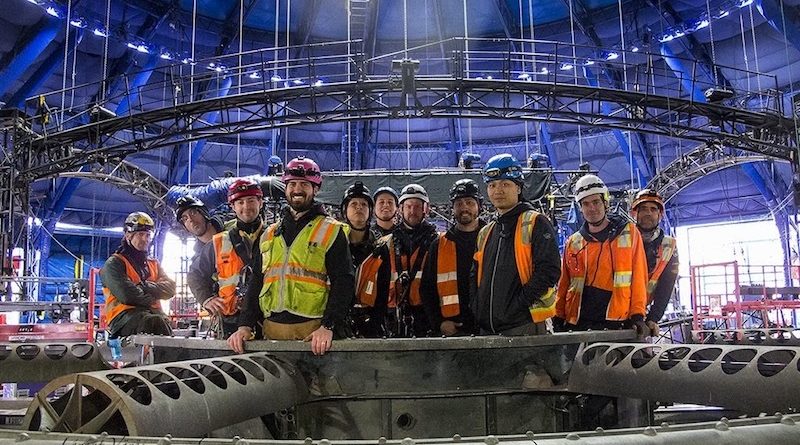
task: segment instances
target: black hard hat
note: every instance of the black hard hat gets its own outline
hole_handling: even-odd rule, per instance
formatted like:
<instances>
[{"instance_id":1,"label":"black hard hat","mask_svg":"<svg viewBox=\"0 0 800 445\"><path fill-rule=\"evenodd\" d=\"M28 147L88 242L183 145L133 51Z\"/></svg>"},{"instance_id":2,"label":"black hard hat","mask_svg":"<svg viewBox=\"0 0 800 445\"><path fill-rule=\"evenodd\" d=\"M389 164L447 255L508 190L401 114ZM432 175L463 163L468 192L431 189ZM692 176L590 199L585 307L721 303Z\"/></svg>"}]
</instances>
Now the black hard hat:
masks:
<instances>
[{"instance_id":1,"label":"black hard hat","mask_svg":"<svg viewBox=\"0 0 800 445\"><path fill-rule=\"evenodd\" d=\"M383 186L375 190L372 196L373 201L377 201L377 199L380 194L387 193L391 194L394 198L396 204L398 204L399 196L396 190L391 187L387 186Z\"/></svg>"},{"instance_id":2,"label":"black hard hat","mask_svg":"<svg viewBox=\"0 0 800 445\"><path fill-rule=\"evenodd\" d=\"M370 195L370 190L361 181L357 181L348 187L345 192L341 204L341 209L342 217L346 219L346 209L350 201L354 198L361 198L366 200L370 209L369 214L370 218L374 204L373 198Z\"/></svg>"},{"instance_id":3,"label":"black hard hat","mask_svg":"<svg viewBox=\"0 0 800 445\"><path fill-rule=\"evenodd\" d=\"M177 207L176 212L176 216L177 222L183 225L181 218L183 214L190 208L194 208L203 215L205 219L210 221L210 215L208 210L204 203L198 198L188 195L186 195L179 198L176 202Z\"/></svg>"},{"instance_id":4,"label":"black hard hat","mask_svg":"<svg viewBox=\"0 0 800 445\"><path fill-rule=\"evenodd\" d=\"M482 196L478 186L472 179L461 179L454 183L449 192L450 201L453 202L458 198L469 197L476 199L480 205L482 202Z\"/></svg>"}]
</instances>

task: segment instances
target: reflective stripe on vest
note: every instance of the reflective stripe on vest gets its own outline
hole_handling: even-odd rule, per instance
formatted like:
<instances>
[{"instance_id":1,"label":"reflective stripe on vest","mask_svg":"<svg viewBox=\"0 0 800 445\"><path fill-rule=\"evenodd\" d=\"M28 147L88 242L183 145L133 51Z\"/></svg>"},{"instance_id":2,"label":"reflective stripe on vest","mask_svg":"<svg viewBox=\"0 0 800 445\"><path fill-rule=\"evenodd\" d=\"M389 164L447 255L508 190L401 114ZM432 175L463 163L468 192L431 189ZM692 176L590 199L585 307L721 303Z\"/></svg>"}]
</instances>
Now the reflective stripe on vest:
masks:
<instances>
[{"instance_id":1,"label":"reflective stripe on vest","mask_svg":"<svg viewBox=\"0 0 800 445\"><path fill-rule=\"evenodd\" d=\"M123 304L114 296L108 288L104 286L102 290L105 297L105 305L104 316L107 324L110 324L112 320L124 311L135 308L136 306ZM120 254L116 253L113 255L122 261L126 269L126 275L136 286L142 282L142 278L126 257ZM156 279L159 275L158 261L154 259L147 259L147 264L149 276ZM161 309L160 302L156 301L150 306L154 309Z\"/></svg>"},{"instance_id":2,"label":"reflective stripe on vest","mask_svg":"<svg viewBox=\"0 0 800 445\"><path fill-rule=\"evenodd\" d=\"M216 267L218 283L218 296L222 298L223 302L223 308L221 312L224 316L229 316L237 313L238 309L238 295L237 288L240 283L242 271L246 265L244 261L234 249L229 231L225 231L214 235L213 239L216 262Z\"/></svg>"},{"instance_id":3,"label":"reflective stripe on vest","mask_svg":"<svg viewBox=\"0 0 800 445\"><path fill-rule=\"evenodd\" d=\"M631 294L633 258L631 223L627 223L621 233L611 242L611 253L614 263L610 265L613 275L613 286L611 298L606 313L606 320L621 321L629 318ZM564 255L567 260L575 262L570 278L569 287L566 293L566 321L571 324L577 324L582 300L582 296L585 283L586 271L590 268L588 264L588 254L585 248L587 242L580 232L575 232L568 240ZM590 269L594 270L594 266Z\"/></svg>"},{"instance_id":4,"label":"reflective stripe on vest","mask_svg":"<svg viewBox=\"0 0 800 445\"><path fill-rule=\"evenodd\" d=\"M523 286L529 282L533 276L534 272L532 238L538 213L531 209L522 213L516 226L514 248L515 261L518 275ZM555 295L554 288L550 288L530 306L531 319L536 323L541 322L555 315ZM477 244L478 248L474 258L477 263L477 273L479 286L482 282L483 256L488 237L497 221L492 221L482 228L478 235Z\"/></svg>"},{"instance_id":5,"label":"reflective stripe on vest","mask_svg":"<svg viewBox=\"0 0 800 445\"><path fill-rule=\"evenodd\" d=\"M275 232L281 222L273 223L263 234L260 241L262 261L263 282L259 297L259 304L263 313L268 316L273 312L287 312L308 318L322 318L328 300L329 286L325 258L343 225L332 218L319 215L306 225L298 234L288 249L282 236L275 236Z\"/></svg>"},{"instance_id":6,"label":"reflective stripe on vest","mask_svg":"<svg viewBox=\"0 0 800 445\"><path fill-rule=\"evenodd\" d=\"M648 304L652 303L653 297L653 293L659 280L667 265L670 261L676 249L676 239L665 235L662 240L659 246L655 265L653 271L649 273L649 278L647 286Z\"/></svg>"},{"instance_id":7,"label":"reflective stripe on vest","mask_svg":"<svg viewBox=\"0 0 800 445\"><path fill-rule=\"evenodd\" d=\"M458 289L457 264L457 259L456 242L449 240L443 233L439 238L439 243L437 253L437 289L442 317L447 318L458 316L460 312Z\"/></svg>"}]
</instances>

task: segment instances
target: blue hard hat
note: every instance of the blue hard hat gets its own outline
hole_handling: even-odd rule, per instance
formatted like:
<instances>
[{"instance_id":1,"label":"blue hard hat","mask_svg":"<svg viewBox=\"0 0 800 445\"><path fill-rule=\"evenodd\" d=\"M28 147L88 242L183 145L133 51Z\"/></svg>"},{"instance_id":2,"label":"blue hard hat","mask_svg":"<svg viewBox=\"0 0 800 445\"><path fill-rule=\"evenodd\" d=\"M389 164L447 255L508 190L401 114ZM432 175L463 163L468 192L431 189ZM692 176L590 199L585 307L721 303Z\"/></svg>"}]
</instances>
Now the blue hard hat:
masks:
<instances>
[{"instance_id":1,"label":"blue hard hat","mask_svg":"<svg viewBox=\"0 0 800 445\"><path fill-rule=\"evenodd\" d=\"M524 175L522 169L522 164L510 154L498 154L489 159L486 163L482 171L483 181L486 183L496 180L507 179L519 184L523 185Z\"/></svg>"}]
</instances>

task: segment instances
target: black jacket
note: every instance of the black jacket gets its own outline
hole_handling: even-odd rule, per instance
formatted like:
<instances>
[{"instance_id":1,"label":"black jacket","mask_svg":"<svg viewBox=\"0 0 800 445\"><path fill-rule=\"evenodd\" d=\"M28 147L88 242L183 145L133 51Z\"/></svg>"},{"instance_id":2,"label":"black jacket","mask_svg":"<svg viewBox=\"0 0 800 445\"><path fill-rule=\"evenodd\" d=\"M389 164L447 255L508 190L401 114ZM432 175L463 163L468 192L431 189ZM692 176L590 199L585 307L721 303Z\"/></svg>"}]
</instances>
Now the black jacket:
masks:
<instances>
[{"instance_id":1,"label":"black jacket","mask_svg":"<svg viewBox=\"0 0 800 445\"><path fill-rule=\"evenodd\" d=\"M354 267L357 269L366 258L373 253L376 245L376 238L374 232L368 229L362 242L358 244L349 243L348 241Z\"/></svg>"},{"instance_id":2,"label":"black jacket","mask_svg":"<svg viewBox=\"0 0 800 445\"><path fill-rule=\"evenodd\" d=\"M653 292L653 300L651 304L646 317L646 321L653 321L657 322L662 318L674 290L675 283L679 272L679 264L677 247L660 277ZM648 265L648 272L652 272L655 266L659 247L665 235L663 231L659 230L661 233L649 242L644 241L644 247Z\"/></svg>"},{"instance_id":3,"label":"black jacket","mask_svg":"<svg viewBox=\"0 0 800 445\"><path fill-rule=\"evenodd\" d=\"M475 319L470 306L470 283L469 279L473 263L473 257L476 250L478 231L486 224L482 223L477 230L470 232L463 232L452 226L443 236L456 243L456 267L460 312L458 316L446 319L463 325L460 330L464 334L476 333ZM441 238L437 238L431 245L424 265L420 290L425 310L433 332L439 333L441 323L446 320L442 317L440 307L440 299L437 286L438 264L438 251Z\"/></svg>"},{"instance_id":4,"label":"black jacket","mask_svg":"<svg viewBox=\"0 0 800 445\"><path fill-rule=\"evenodd\" d=\"M325 256L325 263L326 271L330 284L328 301L322 319L323 325L337 327L344 326L345 317L353 302L355 291L355 282L353 266L346 235L340 230L337 237ZM259 243L257 242L251 264L253 271L245 297L239 326L253 326L262 315L259 305L259 297L263 282L262 260ZM283 210L277 231L275 236L282 236L287 246L291 246L297 235L318 215L327 215L320 204L316 204L298 220L294 220L287 205ZM272 313L268 319L275 322L289 324L303 322L310 319L286 312Z\"/></svg>"},{"instance_id":5,"label":"black jacket","mask_svg":"<svg viewBox=\"0 0 800 445\"><path fill-rule=\"evenodd\" d=\"M493 333L497 333L532 322L529 309L530 305L545 294L547 290L557 284L560 276L560 258L555 229L546 216L540 214L536 220L531 243L534 274L529 283L523 286L517 270L514 252L514 236L519 217L523 212L534 209L529 202L521 202L514 208L497 218L497 222L488 237L483 254L482 282L477 284L477 271L475 266L471 280L473 287L472 297L473 309L478 326L483 330Z\"/></svg>"}]
</instances>

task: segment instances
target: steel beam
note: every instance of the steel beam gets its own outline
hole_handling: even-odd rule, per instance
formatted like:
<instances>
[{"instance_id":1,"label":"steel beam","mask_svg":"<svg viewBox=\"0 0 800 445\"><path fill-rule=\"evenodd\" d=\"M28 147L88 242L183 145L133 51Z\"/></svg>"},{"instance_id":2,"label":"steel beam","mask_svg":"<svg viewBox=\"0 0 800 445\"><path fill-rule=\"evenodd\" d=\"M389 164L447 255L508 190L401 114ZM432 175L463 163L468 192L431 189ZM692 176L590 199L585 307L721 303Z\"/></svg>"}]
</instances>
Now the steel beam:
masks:
<instances>
[{"instance_id":1,"label":"steel beam","mask_svg":"<svg viewBox=\"0 0 800 445\"><path fill-rule=\"evenodd\" d=\"M46 382L68 374L109 369L109 366L99 351L97 345L89 343L12 343L10 344L0 344L0 381L5 382Z\"/></svg>"},{"instance_id":2,"label":"steel beam","mask_svg":"<svg viewBox=\"0 0 800 445\"><path fill-rule=\"evenodd\" d=\"M203 437L211 431L294 406L306 400L308 396L308 387L298 371L290 364L262 352L235 356L75 374L54 379L37 393L23 420L23 428L28 430L91 434L104 433L129 436L162 436L169 434L179 437ZM65 390L65 395L55 398L56 393Z\"/></svg>"},{"instance_id":3,"label":"steel beam","mask_svg":"<svg viewBox=\"0 0 800 445\"><path fill-rule=\"evenodd\" d=\"M705 344L750 345L769 346L800 346L800 330L793 328L779 328L757 329L730 329L696 330L692 330L692 338L693 342Z\"/></svg>"},{"instance_id":4,"label":"steel beam","mask_svg":"<svg viewBox=\"0 0 800 445\"><path fill-rule=\"evenodd\" d=\"M789 347L707 345L664 345L609 343L595 343L580 348L570 373L569 386L571 391L609 396L638 398L663 402L680 402L725 407L751 414L783 412L800 408L800 392L787 389L795 388L800 377L797 349Z\"/></svg>"}]
</instances>

